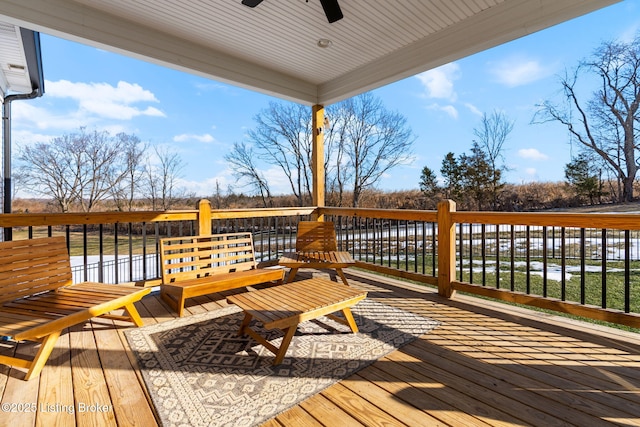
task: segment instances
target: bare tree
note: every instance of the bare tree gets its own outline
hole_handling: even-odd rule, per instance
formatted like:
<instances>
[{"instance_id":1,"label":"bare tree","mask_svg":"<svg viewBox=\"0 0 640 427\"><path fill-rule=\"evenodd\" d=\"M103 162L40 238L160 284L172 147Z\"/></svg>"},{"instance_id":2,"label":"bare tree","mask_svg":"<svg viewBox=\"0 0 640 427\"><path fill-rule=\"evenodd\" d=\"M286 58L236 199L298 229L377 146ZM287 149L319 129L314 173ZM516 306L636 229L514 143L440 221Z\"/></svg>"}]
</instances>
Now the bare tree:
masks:
<instances>
[{"instance_id":1,"label":"bare tree","mask_svg":"<svg viewBox=\"0 0 640 427\"><path fill-rule=\"evenodd\" d=\"M153 155L147 158L145 169L145 184L149 198L151 202L153 210L168 210L181 198L186 196L186 190L178 186L181 172L184 167L184 163L177 152L173 151L169 148L160 146L154 146Z\"/></svg>"},{"instance_id":2,"label":"bare tree","mask_svg":"<svg viewBox=\"0 0 640 427\"><path fill-rule=\"evenodd\" d=\"M595 50L591 58L581 61L573 73L567 72L560 82L568 107L559 106L549 101L542 103L532 122L537 123L556 121L566 126L573 138L584 147L597 154L610 169L614 171L622 187L622 201L632 201L634 197L633 185L638 169L638 151L637 136L640 129L638 125L640 118L638 111L640 104L640 37L636 36L632 42L605 42ZM579 77L584 73L596 74L600 82L600 86L586 103L580 100L581 90L578 86Z\"/></svg>"},{"instance_id":3,"label":"bare tree","mask_svg":"<svg viewBox=\"0 0 640 427\"><path fill-rule=\"evenodd\" d=\"M412 146L415 138L403 115L386 110L380 99L368 93L341 102L340 118L345 128L344 150L348 159L347 167L352 170L352 207L358 207L363 191L374 186L385 173L397 165L408 163L412 160Z\"/></svg>"},{"instance_id":4,"label":"bare tree","mask_svg":"<svg viewBox=\"0 0 640 427\"><path fill-rule=\"evenodd\" d=\"M147 148L146 144L142 144L139 138L133 135L120 133L115 136L120 140L121 145L124 150L121 160L122 164L120 167L125 171L125 174L119 182L113 182L110 191L117 208L121 211L127 210L129 211L133 210L134 201L140 189L140 181L144 174L144 170L142 166L143 157Z\"/></svg>"},{"instance_id":5,"label":"bare tree","mask_svg":"<svg viewBox=\"0 0 640 427\"><path fill-rule=\"evenodd\" d=\"M113 139L107 131L97 131L89 132L83 127L78 132L54 138L49 142L23 147L19 158L22 162L20 173L23 177L25 185L33 192L53 198L62 212L69 212L76 203L85 213L95 208L99 202L108 197L113 186L119 186L127 173L126 142L137 138L122 133Z\"/></svg>"},{"instance_id":6,"label":"bare tree","mask_svg":"<svg viewBox=\"0 0 640 427\"><path fill-rule=\"evenodd\" d=\"M503 155L504 144L507 140L514 127L514 121L510 120L504 113L497 111L493 111L492 115L483 114L480 125L472 130L476 138L473 142L477 144L480 149L484 151L489 168L489 191L493 206L493 209L497 209L499 192L504 185L501 181L502 174L506 169L505 164L499 165L498 162L504 160Z\"/></svg>"},{"instance_id":7,"label":"bare tree","mask_svg":"<svg viewBox=\"0 0 640 427\"><path fill-rule=\"evenodd\" d=\"M290 187L300 206L310 200L310 195L312 178L311 173L312 140L311 135L311 112L309 108L298 104L288 104L271 102L268 109L263 111L254 118L258 126L249 132L249 140L256 148L256 154L266 163L278 166L287 177Z\"/></svg>"},{"instance_id":8,"label":"bare tree","mask_svg":"<svg viewBox=\"0 0 640 427\"><path fill-rule=\"evenodd\" d=\"M357 207L363 191L375 185L384 174L397 165L411 161L412 144L415 138L402 115L386 110L379 99L370 94L363 94L327 108L326 115L328 119L323 125L325 150L324 166L325 170L325 188L338 193L338 204L342 206L343 194L351 188L353 196L352 204ZM248 180L259 194L266 194L267 184L256 163L256 158L280 168L288 179L292 191L301 207L311 200L312 167L311 163L312 149L311 110L301 105L271 103L270 107L256 116L257 128L249 132L249 141L256 150L248 154L244 145L236 144L227 161L232 163L234 172Z\"/></svg>"},{"instance_id":9,"label":"bare tree","mask_svg":"<svg viewBox=\"0 0 640 427\"><path fill-rule=\"evenodd\" d=\"M234 143L232 151L224 157L229 164L229 166L233 172L235 177L240 181L244 181L246 186L251 187L255 193L260 195L263 202L264 207L273 206L272 196L268 184L266 180L255 164L255 160L256 156L252 148L243 143Z\"/></svg>"},{"instance_id":10,"label":"bare tree","mask_svg":"<svg viewBox=\"0 0 640 427\"><path fill-rule=\"evenodd\" d=\"M342 115L342 102L328 107L326 111L327 117L324 132L325 156L325 188L336 197L335 202L337 206L343 206L345 194L348 190L347 186L353 177L353 171L348 164L348 157L346 153L349 127L347 122L351 117Z\"/></svg>"}]
</instances>

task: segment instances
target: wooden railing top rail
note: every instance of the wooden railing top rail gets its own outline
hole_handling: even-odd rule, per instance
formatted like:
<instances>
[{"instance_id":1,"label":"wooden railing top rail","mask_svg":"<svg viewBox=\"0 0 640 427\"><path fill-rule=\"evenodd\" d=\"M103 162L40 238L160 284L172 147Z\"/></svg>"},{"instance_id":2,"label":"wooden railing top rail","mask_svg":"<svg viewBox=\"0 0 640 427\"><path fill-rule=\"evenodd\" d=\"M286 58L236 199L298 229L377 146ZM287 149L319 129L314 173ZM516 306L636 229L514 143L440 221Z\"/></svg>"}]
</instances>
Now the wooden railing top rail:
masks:
<instances>
[{"instance_id":1,"label":"wooden railing top rail","mask_svg":"<svg viewBox=\"0 0 640 427\"><path fill-rule=\"evenodd\" d=\"M500 225L523 225L569 227L586 228L600 228L628 230L633 230L640 229L640 214L594 213L549 213L545 212L519 213L467 211L453 211L451 215L453 222L460 223L491 224Z\"/></svg>"},{"instance_id":2,"label":"wooden railing top rail","mask_svg":"<svg viewBox=\"0 0 640 427\"><path fill-rule=\"evenodd\" d=\"M24 213L0 214L0 227L43 226L52 226L76 224L108 224L121 223L183 221L197 221L199 217L199 210L179 210L174 211L140 211L124 212L56 213ZM237 219L261 217L309 215L315 211L315 207L303 207L299 208L238 209L211 210L211 219Z\"/></svg>"},{"instance_id":3,"label":"wooden railing top rail","mask_svg":"<svg viewBox=\"0 0 640 427\"><path fill-rule=\"evenodd\" d=\"M39 226L50 226L76 224L105 224L139 222L152 222L175 221L198 220L198 210L185 210L181 211L149 211L115 212L73 213L42 213L0 214L0 227Z\"/></svg>"},{"instance_id":4,"label":"wooden railing top rail","mask_svg":"<svg viewBox=\"0 0 640 427\"><path fill-rule=\"evenodd\" d=\"M310 215L317 209L314 207L282 207L280 208L265 208L243 209L211 209L211 219L240 219L262 217L287 216Z\"/></svg>"},{"instance_id":5,"label":"wooden railing top rail","mask_svg":"<svg viewBox=\"0 0 640 427\"><path fill-rule=\"evenodd\" d=\"M414 220L432 222L437 222L437 211L419 210L391 209L348 208L330 207L320 207L316 209L319 214L324 215L348 216L353 217L389 219L406 220Z\"/></svg>"},{"instance_id":6,"label":"wooden railing top rail","mask_svg":"<svg viewBox=\"0 0 640 427\"><path fill-rule=\"evenodd\" d=\"M472 211L454 211L450 213L454 222L459 223L493 224L498 225L523 225L591 228L627 229L632 230L640 229L640 214L596 213L555 213L539 212L519 213ZM0 227L39 226L78 224L96 224L140 222L154 222L198 220L198 210L182 210L178 211L148 211L77 213L26 213L4 214L0 215ZM211 219L240 219L262 217L308 215L314 214L372 218L437 222L437 211L325 207L293 207L289 208L233 209L211 210Z\"/></svg>"}]
</instances>

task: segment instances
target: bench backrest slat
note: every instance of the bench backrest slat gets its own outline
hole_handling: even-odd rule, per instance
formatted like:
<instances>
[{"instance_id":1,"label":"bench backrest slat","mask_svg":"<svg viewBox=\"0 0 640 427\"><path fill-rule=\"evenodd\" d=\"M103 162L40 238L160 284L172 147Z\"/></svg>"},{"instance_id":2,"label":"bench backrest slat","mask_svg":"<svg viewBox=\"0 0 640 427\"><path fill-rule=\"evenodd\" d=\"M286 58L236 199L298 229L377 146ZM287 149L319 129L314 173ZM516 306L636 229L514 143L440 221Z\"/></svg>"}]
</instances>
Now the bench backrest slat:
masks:
<instances>
[{"instance_id":1,"label":"bench backrest slat","mask_svg":"<svg viewBox=\"0 0 640 427\"><path fill-rule=\"evenodd\" d=\"M72 276L65 236L53 237L0 242L0 303L46 291L53 290L72 284Z\"/></svg>"},{"instance_id":2,"label":"bench backrest slat","mask_svg":"<svg viewBox=\"0 0 640 427\"><path fill-rule=\"evenodd\" d=\"M161 239L160 244L163 283L169 283L179 280L187 280L211 275L250 270L257 268L253 247L253 241L251 233L231 233L225 234L168 238Z\"/></svg>"},{"instance_id":3,"label":"bench backrest slat","mask_svg":"<svg viewBox=\"0 0 640 427\"><path fill-rule=\"evenodd\" d=\"M337 251L337 244L334 222L332 222L300 221L298 225L296 240L296 251Z\"/></svg>"}]
</instances>

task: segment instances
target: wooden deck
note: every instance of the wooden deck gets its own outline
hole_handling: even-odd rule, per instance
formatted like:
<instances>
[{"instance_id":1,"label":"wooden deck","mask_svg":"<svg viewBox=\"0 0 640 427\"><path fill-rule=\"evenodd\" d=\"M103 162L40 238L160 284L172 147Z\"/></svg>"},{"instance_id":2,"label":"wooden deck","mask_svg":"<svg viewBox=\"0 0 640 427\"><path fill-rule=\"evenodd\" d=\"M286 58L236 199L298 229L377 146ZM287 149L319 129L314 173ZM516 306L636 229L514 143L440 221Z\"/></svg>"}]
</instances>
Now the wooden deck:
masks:
<instances>
[{"instance_id":1,"label":"wooden deck","mask_svg":"<svg viewBox=\"0 0 640 427\"><path fill-rule=\"evenodd\" d=\"M443 322L437 329L264 424L268 426L362 425L453 426L507 426L520 425L557 426L640 425L640 337L636 334L590 325L464 296L449 301L438 297L433 290L365 273L346 271L351 284L368 290L369 297ZM125 339L113 321L95 320L85 327L75 327L61 337L40 378L27 382L21 380L22 371L0 366L1 426L152 426L157 424ZM174 315L154 293L136 304L146 324L174 319ZM201 297L186 302L190 314L224 306L226 293L217 298ZM0 352L28 354L34 352L34 345L24 344L15 347L0 342ZM84 411L70 411L74 403L84 405Z\"/></svg>"}]
</instances>

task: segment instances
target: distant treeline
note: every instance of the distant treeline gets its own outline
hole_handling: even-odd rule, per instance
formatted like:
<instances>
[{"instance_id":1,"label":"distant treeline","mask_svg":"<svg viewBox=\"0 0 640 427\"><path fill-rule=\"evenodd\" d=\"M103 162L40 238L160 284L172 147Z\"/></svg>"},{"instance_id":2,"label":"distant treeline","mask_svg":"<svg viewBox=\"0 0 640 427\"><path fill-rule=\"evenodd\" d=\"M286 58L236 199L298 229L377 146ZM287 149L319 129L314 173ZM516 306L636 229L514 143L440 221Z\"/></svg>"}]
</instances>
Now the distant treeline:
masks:
<instances>
[{"instance_id":1,"label":"distant treeline","mask_svg":"<svg viewBox=\"0 0 640 427\"><path fill-rule=\"evenodd\" d=\"M520 184L507 184L501 189L497 211L518 212L577 207L592 205L588 199L576 196L572 188L563 182L535 182ZM388 191L369 189L362 196L360 208L406 209L418 209L435 210L439 201L445 198L441 195L427 197L419 190ZM260 208L264 205L261 197L241 194L220 194L208 197L214 209ZM38 213L59 211L54 203L45 199L15 199L13 205L13 213ZM298 205L298 198L292 195L273 196L274 207L293 207ZM178 209L196 209L199 197L182 198L172 206L172 210ZM456 200L457 210L475 210L476 206L473 201ZM147 201L141 200L133 203L133 211L153 210ZM338 196L328 193L326 199L326 206L338 206ZM97 210L106 211L118 211L117 207L107 201ZM614 201L605 194L595 203L600 204L610 204Z\"/></svg>"}]
</instances>

